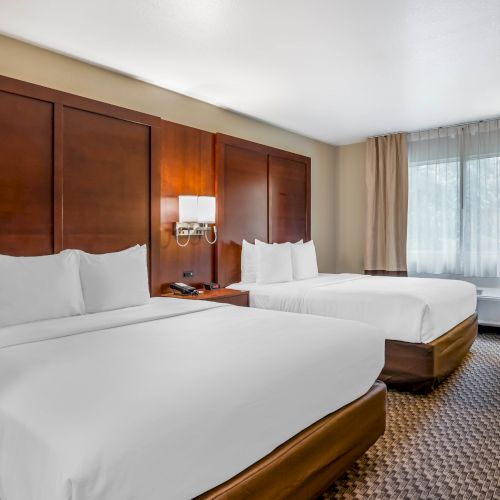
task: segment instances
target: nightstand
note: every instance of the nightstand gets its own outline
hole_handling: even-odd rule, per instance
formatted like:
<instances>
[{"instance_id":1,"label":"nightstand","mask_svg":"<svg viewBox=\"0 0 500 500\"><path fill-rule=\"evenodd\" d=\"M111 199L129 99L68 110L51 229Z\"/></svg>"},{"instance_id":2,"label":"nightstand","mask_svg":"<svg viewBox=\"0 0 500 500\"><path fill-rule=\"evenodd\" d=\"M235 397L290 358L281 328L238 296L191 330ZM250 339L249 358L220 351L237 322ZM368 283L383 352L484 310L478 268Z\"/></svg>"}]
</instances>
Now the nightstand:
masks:
<instances>
[{"instance_id":1,"label":"nightstand","mask_svg":"<svg viewBox=\"0 0 500 500\"><path fill-rule=\"evenodd\" d=\"M160 296L164 297L194 300L205 300L230 304L245 307L249 307L249 292L247 291L236 290L225 288L214 290L199 290L199 295L193 296L173 294L174 293L165 293Z\"/></svg>"}]
</instances>

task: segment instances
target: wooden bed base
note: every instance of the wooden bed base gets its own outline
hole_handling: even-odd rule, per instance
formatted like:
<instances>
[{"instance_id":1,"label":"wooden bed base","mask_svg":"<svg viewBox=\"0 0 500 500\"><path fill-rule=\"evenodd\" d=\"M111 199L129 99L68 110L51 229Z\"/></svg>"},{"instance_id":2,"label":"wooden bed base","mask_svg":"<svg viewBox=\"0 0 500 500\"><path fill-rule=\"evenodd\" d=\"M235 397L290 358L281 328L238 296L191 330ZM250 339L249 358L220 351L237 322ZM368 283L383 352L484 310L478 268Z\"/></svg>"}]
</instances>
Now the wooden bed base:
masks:
<instances>
[{"instance_id":1,"label":"wooden bed base","mask_svg":"<svg viewBox=\"0 0 500 500\"><path fill-rule=\"evenodd\" d=\"M478 327L477 315L474 314L444 334L428 344L386 340L386 359L384 368L379 378L385 382L390 387L417 393L426 393L431 391L458 367L469 350L477 335Z\"/></svg>"},{"instance_id":2,"label":"wooden bed base","mask_svg":"<svg viewBox=\"0 0 500 500\"><path fill-rule=\"evenodd\" d=\"M281 445L272 452L231 479L196 498L200 500L225 499L246 499L273 500L293 498L297 500L313 498L322 492L345 471L384 433L386 409L386 386L378 380L365 395L313 424Z\"/></svg>"}]
</instances>

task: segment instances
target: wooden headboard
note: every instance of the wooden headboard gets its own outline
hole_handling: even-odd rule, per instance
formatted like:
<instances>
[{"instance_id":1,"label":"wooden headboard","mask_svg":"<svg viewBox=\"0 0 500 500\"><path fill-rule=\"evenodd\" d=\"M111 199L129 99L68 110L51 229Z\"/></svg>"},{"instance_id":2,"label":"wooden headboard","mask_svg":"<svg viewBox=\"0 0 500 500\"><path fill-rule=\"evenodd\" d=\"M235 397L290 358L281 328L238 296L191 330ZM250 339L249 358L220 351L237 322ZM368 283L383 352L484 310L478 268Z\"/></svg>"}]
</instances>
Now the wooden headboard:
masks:
<instances>
[{"instance_id":1,"label":"wooden headboard","mask_svg":"<svg viewBox=\"0 0 500 500\"><path fill-rule=\"evenodd\" d=\"M240 260L242 239L252 242L257 239L271 243L304 240L310 240L310 190L311 162L310 158L222 134L216 134L216 185L218 228L219 232L217 252L217 280L223 287L241 280Z\"/></svg>"},{"instance_id":2,"label":"wooden headboard","mask_svg":"<svg viewBox=\"0 0 500 500\"><path fill-rule=\"evenodd\" d=\"M0 76L0 253L14 255L40 255L58 252L66 248L78 248L91 252L100 253L120 250L137 243L147 244L150 251L150 272L152 293L157 295L159 289L158 276L160 193L161 122L159 118L54 90Z\"/></svg>"},{"instance_id":3,"label":"wooden headboard","mask_svg":"<svg viewBox=\"0 0 500 500\"><path fill-rule=\"evenodd\" d=\"M215 279L226 285L240 280L240 256L242 239L276 242L310 238L310 158L221 134L216 134L168 122L153 116L36 85L0 76L0 254L19 255L41 255L58 252L66 248L78 248L94 253L117 251L138 243L149 245L151 293L158 296L162 287L172 281L186 281L193 284ZM216 249L199 238L184 248L177 247L172 230L178 217L177 196L181 194L213 195L217 196L219 241ZM193 271L193 278L183 278L183 271Z\"/></svg>"}]
</instances>

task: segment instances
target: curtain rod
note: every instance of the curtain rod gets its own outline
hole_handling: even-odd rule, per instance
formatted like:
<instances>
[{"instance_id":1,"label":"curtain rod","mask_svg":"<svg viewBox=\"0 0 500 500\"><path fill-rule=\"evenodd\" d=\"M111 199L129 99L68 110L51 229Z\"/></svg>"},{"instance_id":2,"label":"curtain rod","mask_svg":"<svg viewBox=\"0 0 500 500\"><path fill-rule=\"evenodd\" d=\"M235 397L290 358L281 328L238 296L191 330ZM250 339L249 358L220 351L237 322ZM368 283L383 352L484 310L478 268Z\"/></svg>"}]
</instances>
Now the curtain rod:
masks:
<instances>
[{"instance_id":1,"label":"curtain rod","mask_svg":"<svg viewBox=\"0 0 500 500\"><path fill-rule=\"evenodd\" d=\"M442 129L458 127L489 122L496 121L500 120L500 117L492 118L474 121L442 126L436 127L432 127L428 129L421 129L409 132L402 132L404 131L386 133L377 135L370 136L367 138L375 138L387 136L397 134L405 134L403 133L409 134Z\"/></svg>"}]
</instances>

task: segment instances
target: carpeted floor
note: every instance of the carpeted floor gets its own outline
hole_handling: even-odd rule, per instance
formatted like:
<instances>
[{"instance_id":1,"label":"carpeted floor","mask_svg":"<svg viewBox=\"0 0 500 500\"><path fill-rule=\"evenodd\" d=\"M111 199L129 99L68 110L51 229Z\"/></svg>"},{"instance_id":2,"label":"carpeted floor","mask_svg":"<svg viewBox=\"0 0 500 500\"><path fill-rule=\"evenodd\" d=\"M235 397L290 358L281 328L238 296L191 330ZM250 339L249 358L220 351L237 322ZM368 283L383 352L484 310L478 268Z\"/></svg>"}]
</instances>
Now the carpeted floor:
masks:
<instances>
[{"instance_id":1,"label":"carpeted floor","mask_svg":"<svg viewBox=\"0 0 500 500\"><path fill-rule=\"evenodd\" d=\"M461 367L430 395L420 396L390 391L388 395L387 431L368 452L320 498L327 500L343 499L500 499L500 334L480 334Z\"/></svg>"}]
</instances>

